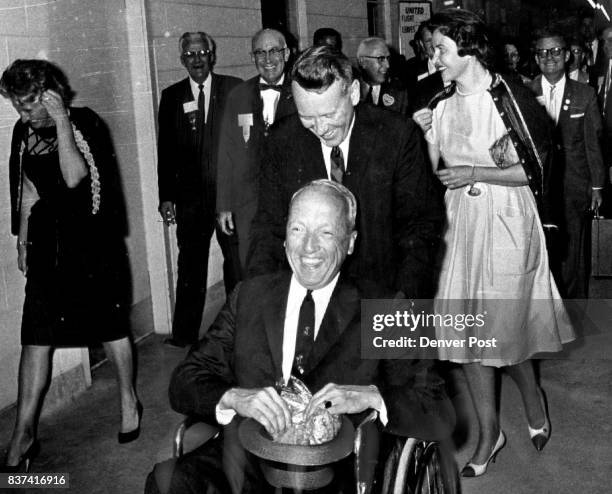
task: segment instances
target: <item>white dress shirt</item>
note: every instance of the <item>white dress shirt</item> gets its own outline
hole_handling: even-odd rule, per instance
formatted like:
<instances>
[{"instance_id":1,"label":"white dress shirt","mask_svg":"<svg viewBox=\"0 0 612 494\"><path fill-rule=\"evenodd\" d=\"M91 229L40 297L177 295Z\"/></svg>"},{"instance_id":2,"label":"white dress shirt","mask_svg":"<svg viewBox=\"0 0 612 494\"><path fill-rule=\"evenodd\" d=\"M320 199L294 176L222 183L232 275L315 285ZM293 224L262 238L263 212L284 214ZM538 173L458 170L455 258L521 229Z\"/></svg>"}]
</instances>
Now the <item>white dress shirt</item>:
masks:
<instances>
[{"instance_id":1,"label":"white dress shirt","mask_svg":"<svg viewBox=\"0 0 612 494\"><path fill-rule=\"evenodd\" d=\"M272 89L267 89L265 90L261 90L260 92L263 102L263 118L266 123L270 125L274 123L275 115L276 110L280 96L280 92ZM283 74L280 79L275 85L283 86L282 85L284 81L285 75ZM261 84L267 84L269 83L260 77L259 82Z\"/></svg>"},{"instance_id":2,"label":"white dress shirt","mask_svg":"<svg viewBox=\"0 0 612 494\"><path fill-rule=\"evenodd\" d=\"M563 97L566 81L565 73L561 79L554 84L555 89L553 98L551 101L551 88L552 86L544 76L542 76L541 80L543 96L546 110L556 124L557 123L563 102Z\"/></svg>"},{"instance_id":3,"label":"white dress shirt","mask_svg":"<svg viewBox=\"0 0 612 494\"><path fill-rule=\"evenodd\" d=\"M308 290L298 282L294 275L292 275L287 300L284 323L282 353L282 370L284 383L288 382L292 370L296 344L300 309ZM339 277L339 272L330 283L321 289L313 290L311 294L315 305L315 326L314 331L315 345L321 324ZM217 403L216 410L216 417L219 424L226 425L230 423L236 413L233 409L222 409ZM380 421L386 426L388 419L386 406L383 401L379 414Z\"/></svg>"},{"instance_id":4,"label":"white dress shirt","mask_svg":"<svg viewBox=\"0 0 612 494\"><path fill-rule=\"evenodd\" d=\"M568 75L569 79L571 80L578 81L579 71L579 69L575 69L571 71L570 71Z\"/></svg>"},{"instance_id":5,"label":"white dress shirt","mask_svg":"<svg viewBox=\"0 0 612 494\"><path fill-rule=\"evenodd\" d=\"M212 79L210 73L209 73L203 84L204 97L205 109L205 122L207 122L207 115L208 115L211 90L211 81ZM190 76L189 79L190 85L194 99L194 101L197 103L199 95L199 83L195 82Z\"/></svg>"},{"instance_id":6,"label":"white dress shirt","mask_svg":"<svg viewBox=\"0 0 612 494\"><path fill-rule=\"evenodd\" d=\"M372 100L375 105L378 105L379 100L380 96L381 86L382 85L379 84L371 86L372 94L371 92L372 98Z\"/></svg>"},{"instance_id":7,"label":"white dress shirt","mask_svg":"<svg viewBox=\"0 0 612 494\"><path fill-rule=\"evenodd\" d=\"M353 119L350 125L349 130L345 138L339 145L343 155L345 168L345 173L348 169L349 143L353 128L355 119L355 114L353 114ZM320 142L328 179L332 180L331 173L331 157L332 147L327 146L324 141L320 138Z\"/></svg>"}]
</instances>

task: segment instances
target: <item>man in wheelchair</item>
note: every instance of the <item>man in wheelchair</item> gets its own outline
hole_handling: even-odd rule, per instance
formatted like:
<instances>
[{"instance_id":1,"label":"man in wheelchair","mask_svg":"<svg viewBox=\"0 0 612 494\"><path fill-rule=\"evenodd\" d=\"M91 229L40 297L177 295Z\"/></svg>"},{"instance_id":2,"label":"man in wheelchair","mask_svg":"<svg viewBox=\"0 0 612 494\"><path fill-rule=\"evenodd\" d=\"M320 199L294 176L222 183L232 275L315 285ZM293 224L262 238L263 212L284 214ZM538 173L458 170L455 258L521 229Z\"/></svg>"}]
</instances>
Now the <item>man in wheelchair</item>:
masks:
<instances>
[{"instance_id":1,"label":"man in wheelchair","mask_svg":"<svg viewBox=\"0 0 612 494\"><path fill-rule=\"evenodd\" d=\"M221 427L222 432L202 446L178 459L161 490L155 469L147 480L146 493L261 493L274 491L263 477L256 458L242 448L237 433L239 422L248 416L260 423L271 434L282 433L292 421L289 409L276 390L293 375L304 382L314 395L305 413L324 407L334 414L346 414L356 426L372 410L378 410L378 427L393 435L428 440L446 440L452 432L454 415L441 380L431 368L432 361L361 359L360 308L362 298L391 298L395 296L369 282L348 280L340 271L343 262L353 251L357 234L355 230L356 202L352 193L342 185L328 180L317 180L301 188L291 199L286 230L285 250L292 271L260 276L240 283L205 336L173 373L170 385L170 402L176 411ZM324 492L356 492L353 455L338 463L332 483Z\"/></svg>"}]
</instances>

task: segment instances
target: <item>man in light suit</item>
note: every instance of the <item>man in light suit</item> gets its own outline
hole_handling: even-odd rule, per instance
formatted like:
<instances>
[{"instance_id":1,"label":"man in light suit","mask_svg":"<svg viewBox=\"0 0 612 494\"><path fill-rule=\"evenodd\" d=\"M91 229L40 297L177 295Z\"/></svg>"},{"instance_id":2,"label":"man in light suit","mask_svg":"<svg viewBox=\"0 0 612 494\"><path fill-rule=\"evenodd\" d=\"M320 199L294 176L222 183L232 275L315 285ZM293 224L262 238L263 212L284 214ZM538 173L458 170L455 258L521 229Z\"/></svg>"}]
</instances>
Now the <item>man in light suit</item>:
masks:
<instances>
[{"instance_id":1,"label":"man in light suit","mask_svg":"<svg viewBox=\"0 0 612 494\"><path fill-rule=\"evenodd\" d=\"M605 181L605 173L600 144L602 129L601 119L598 109L595 91L588 85L571 80L565 74L565 66L570 57L563 35L553 32L543 32L536 41L536 58L542 74L534 79L530 87L546 109L556 126L555 137L558 154L555 165L563 168L563 186L565 250L561 257L561 285L564 296L570 298L586 298L588 278L586 268L585 236L587 223L587 211L600 207L602 200L602 191Z\"/></svg>"},{"instance_id":2,"label":"man in light suit","mask_svg":"<svg viewBox=\"0 0 612 494\"><path fill-rule=\"evenodd\" d=\"M361 74L360 82L361 86L361 101L382 108L394 111L406 116L409 108L409 97L406 85L400 80L390 76L390 53L386 43L382 38L372 37L362 40L357 49L357 59Z\"/></svg>"},{"instance_id":3,"label":"man in light suit","mask_svg":"<svg viewBox=\"0 0 612 494\"><path fill-rule=\"evenodd\" d=\"M168 493L263 493L272 491L260 472L253 456L245 452L237 440L236 430L243 418L253 418L271 434L283 432L291 422L291 414L277 387L292 375L303 381L314 394L305 414L324 406L333 414L346 414L357 425L371 409L379 410L381 425L393 434L439 440L449 437L454 416L440 379L431 369L432 361L404 359L361 359L360 303L362 298L383 298L387 290L372 286L360 288L340 273L341 264L353 251L358 233L354 230L357 205L355 198L343 185L327 180L318 180L303 187L292 198L287 221L285 251L292 270L249 279L239 285L202 341L174 371L170 385L170 398L173 408L181 413L199 416L209 423L224 426L221 434L177 461L171 474L161 480L161 463L147 481L147 493L157 493L154 480L169 485ZM351 464L342 463L327 493L352 492L354 487Z\"/></svg>"},{"instance_id":4,"label":"man in light suit","mask_svg":"<svg viewBox=\"0 0 612 494\"><path fill-rule=\"evenodd\" d=\"M241 80L233 77L213 74L212 69L215 62L215 43L208 34L201 32L183 33L179 41L180 60L188 73L188 77L162 91L159 109L158 162L159 211L166 225L177 224L177 238L179 247L177 292L172 332L172 337L165 341L170 345L182 347L197 341L206 295L208 256L211 238L215 228L216 169L217 149L222 115L229 92ZM230 291L236 283L235 270L230 261L230 247L228 239L218 229L217 237L224 256L224 279L226 291Z\"/></svg>"},{"instance_id":5,"label":"man in light suit","mask_svg":"<svg viewBox=\"0 0 612 494\"><path fill-rule=\"evenodd\" d=\"M432 263L443 222L443 212L441 202L434 192L431 170L425 165L417 127L397 113L385 111L370 105L358 105L360 98L360 82L354 78L350 61L342 54L323 46L308 49L297 60L292 72L292 90L298 114L284 119L273 129L268 139L262 165L258 211L252 224L250 253L247 263L249 276L279 271L287 264L283 255L284 227L290 198L301 186L314 179L329 178L342 183L357 196L359 210L358 221L359 237L356 242L355 253L342 268L355 278L375 280L404 293L408 298L427 298L433 294L432 277Z\"/></svg>"},{"instance_id":6,"label":"man in light suit","mask_svg":"<svg viewBox=\"0 0 612 494\"><path fill-rule=\"evenodd\" d=\"M253 35L251 57L258 72L257 76L243 82L233 89L230 94L224 117L219 148L217 191L217 211L220 228L224 233L235 237L238 244L241 273L245 268L249 242L250 226L257 207L257 197L260 167L261 153L271 125L286 116L296 112L291 91L290 79L285 73L285 65L290 55L284 36L278 31L271 29L264 29Z\"/></svg>"}]
</instances>

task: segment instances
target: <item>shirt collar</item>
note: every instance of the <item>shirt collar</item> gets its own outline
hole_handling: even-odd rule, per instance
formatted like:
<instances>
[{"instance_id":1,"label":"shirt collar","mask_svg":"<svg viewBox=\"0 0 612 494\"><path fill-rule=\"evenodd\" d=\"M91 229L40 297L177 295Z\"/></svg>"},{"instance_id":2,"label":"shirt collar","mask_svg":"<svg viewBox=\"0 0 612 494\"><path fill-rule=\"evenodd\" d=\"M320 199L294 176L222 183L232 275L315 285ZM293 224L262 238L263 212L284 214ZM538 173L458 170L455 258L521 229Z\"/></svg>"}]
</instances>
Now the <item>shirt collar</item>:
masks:
<instances>
[{"instance_id":1,"label":"shirt collar","mask_svg":"<svg viewBox=\"0 0 612 494\"><path fill-rule=\"evenodd\" d=\"M327 305L336 286L339 278L340 273L337 273L330 283L323 287L312 291L312 296L315 302L315 306L322 307L322 304ZM290 291L303 298L307 294L307 289L300 284L294 274L291 276Z\"/></svg>"},{"instance_id":2,"label":"shirt collar","mask_svg":"<svg viewBox=\"0 0 612 494\"><path fill-rule=\"evenodd\" d=\"M564 91L566 79L566 75L564 73L563 75L554 85L558 95ZM549 92L552 85L542 74L542 87L544 94L548 95Z\"/></svg>"},{"instance_id":3,"label":"shirt collar","mask_svg":"<svg viewBox=\"0 0 612 494\"><path fill-rule=\"evenodd\" d=\"M199 92L199 83L198 83L190 77L189 76L189 80L193 95L197 95ZM203 88L205 93L206 93L210 91L211 81L211 74L209 73L203 84L204 86Z\"/></svg>"},{"instance_id":4,"label":"shirt collar","mask_svg":"<svg viewBox=\"0 0 612 494\"><path fill-rule=\"evenodd\" d=\"M284 82L285 76L284 72L281 76L281 77L277 83L273 84L274 85L282 86ZM269 84L268 82L263 79L264 78L260 76L259 80L259 84Z\"/></svg>"}]
</instances>

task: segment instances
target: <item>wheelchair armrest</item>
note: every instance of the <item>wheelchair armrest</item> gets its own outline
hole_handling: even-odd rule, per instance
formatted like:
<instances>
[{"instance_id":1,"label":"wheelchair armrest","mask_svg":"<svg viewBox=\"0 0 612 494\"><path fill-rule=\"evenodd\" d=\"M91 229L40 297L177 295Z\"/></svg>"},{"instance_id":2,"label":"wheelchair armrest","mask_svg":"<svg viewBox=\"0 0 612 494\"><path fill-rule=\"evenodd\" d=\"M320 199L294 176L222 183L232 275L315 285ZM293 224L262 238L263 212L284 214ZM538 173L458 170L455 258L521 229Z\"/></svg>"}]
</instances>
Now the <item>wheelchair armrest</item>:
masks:
<instances>
[{"instance_id":1,"label":"wheelchair armrest","mask_svg":"<svg viewBox=\"0 0 612 494\"><path fill-rule=\"evenodd\" d=\"M378 418L378 411L372 410L357 427L353 446L355 457L355 477L357 485L357 494L364 494L370 492L373 485L379 453L379 443L380 439L378 426L376 422Z\"/></svg>"},{"instance_id":2,"label":"wheelchair armrest","mask_svg":"<svg viewBox=\"0 0 612 494\"><path fill-rule=\"evenodd\" d=\"M197 428L197 434L194 440L199 446L219 434L219 430L217 426L212 426L204 422L196 416L187 416L184 420L179 423L175 430L173 441L173 457L177 458L183 455L184 451L185 435L189 429L196 430Z\"/></svg>"}]
</instances>

